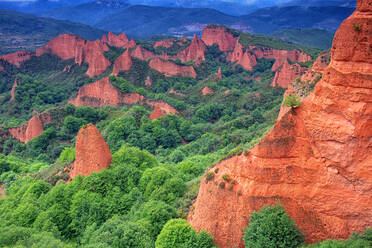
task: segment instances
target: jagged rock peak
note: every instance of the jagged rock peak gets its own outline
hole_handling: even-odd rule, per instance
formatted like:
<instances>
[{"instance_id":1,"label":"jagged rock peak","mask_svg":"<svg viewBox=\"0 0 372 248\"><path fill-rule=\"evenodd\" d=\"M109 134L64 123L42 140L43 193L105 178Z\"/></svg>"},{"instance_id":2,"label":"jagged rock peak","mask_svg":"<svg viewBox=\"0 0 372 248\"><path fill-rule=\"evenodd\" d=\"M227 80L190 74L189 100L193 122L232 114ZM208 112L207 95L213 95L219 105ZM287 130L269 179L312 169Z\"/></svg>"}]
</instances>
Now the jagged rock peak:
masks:
<instances>
[{"instance_id":1,"label":"jagged rock peak","mask_svg":"<svg viewBox=\"0 0 372 248\"><path fill-rule=\"evenodd\" d=\"M79 130L77 137L75 148L75 161L70 172L70 179L73 179L75 176L80 175L87 176L94 172L98 172L105 168L108 168L111 163L112 156L107 144L106 143L97 128L93 124L89 124Z\"/></svg>"}]
</instances>

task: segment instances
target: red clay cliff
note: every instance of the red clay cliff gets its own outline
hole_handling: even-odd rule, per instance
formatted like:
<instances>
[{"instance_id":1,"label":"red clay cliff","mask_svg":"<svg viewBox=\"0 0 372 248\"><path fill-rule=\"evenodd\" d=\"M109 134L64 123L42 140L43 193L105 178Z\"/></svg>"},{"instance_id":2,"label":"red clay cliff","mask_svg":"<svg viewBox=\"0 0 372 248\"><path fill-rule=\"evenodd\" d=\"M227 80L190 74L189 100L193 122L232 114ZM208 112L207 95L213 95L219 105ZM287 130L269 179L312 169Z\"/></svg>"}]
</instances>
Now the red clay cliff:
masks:
<instances>
[{"instance_id":1,"label":"red clay cliff","mask_svg":"<svg viewBox=\"0 0 372 248\"><path fill-rule=\"evenodd\" d=\"M200 64L201 62L205 61L205 56L204 54L207 48L203 41L195 35L194 34L193 40L192 40L190 45L183 50L181 51L177 54L177 58L178 58L183 62L195 61L196 64Z\"/></svg>"},{"instance_id":2,"label":"red clay cliff","mask_svg":"<svg viewBox=\"0 0 372 248\"><path fill-rule=\"evenodd\" d=\"M21 142L26 143L36 137L40 135L44 130L44 125L47 123L51 122L51 118L49 112L47 111L40 115L36 115L31 118L28 122L23 125L19 127L9 129L9 134L10 132L11 136L15 138Z\"/></svg>"},{"instance_id":3,"label":"red clay cliff","mask_svg":"<svg viewBox=\"0 0 372 248\"><path fill-rule=\"evenodd\" d=\"M286 59L283 63L277 70L273 80L271 84L273 87L277 87L288 88L289 84L298 77L300 76L303 71L305 71L305 68L301 67L298 63L293 64L289 64L287 60Z\"/></svg>"},{"instance_id":4,"label":"red clay cliff","mask_svg":"<svg viewBox=\"0 0 372 248\"><path fill-rule=\"evenodd\" d=\"M20 67L22 63L30 59L31 57L31 52L25 51L18 51L10 54L2 55L1 54L0 58L6 61L11 64L15 65L16 67Z\"/></svg>"},{"instance_id":5,"label":"red clay cliff","mask_svg":"<svg viewBox=\"0 0 372 248\"><path fill-rule=\"evenodd\" d=\"M234 49L238 37L236 37L231 33L224 27L211 25L205 28L202 33L202 39L207 46L213 46L211 45L216 44L218 45L220 50L223 51L229 51Z\"/></svg>"},{"instance_id":6,"label":"red clay cliff","mask_svg":"<svg viewBox=\"0 0 372 248\"><path fill-rule=\"evenodd\" d=\"M109 82L109 78L106 77L98 81L84 86L79 90L77 96L74 98L69 100L69 104L70 103L76 106L88 106L95 107L112 106L117 107L123 104L129 104L142 103L144 97L136 93L123 93Z\"/></svg>"},{"instance_id":7,"label":"red clay cliff","mask_svg":"<svg viewBox=\"0 0 372 248\"><path fill-rule=\"evenodd\" d=\"M253 68L257 63L256 57L255 54L247 49L243 49L245 48L240 44L238 40L237 41L234 50L228 57L228 60L232 62L236 62L237 64L242 66L245 70L247 70L251 71Z\"/></svg>"},{"instance_id":8,"label":"red clay cliff","mask_svg":"<svg viewBox=\"0 0 372 248\"><path fill-rule=\"evenodd\" d=\"M112 156L110 151L106 143L96 127L90 124L84 128L80 129L78 133L75 148L76 148L75 155L75 161L70 172L70 179L73 179L75 176L80 175L87 176L94 172L98 172L105 168L108 168L111 163Z\"/></svg>"},{"instance_id":9,"label":"red clay cliff","mask_svg":"<svg viewBox=\"0 0 372 248\"><path fill-rule=\"evenodd\" d=\"M129 49L127 49L122 55L117 58L114 64L113 70L113 74L117 76L118 75L120 71L127 71L131 69L132 65L132 60Z\"/></svg>"},{"instance_id":10,"label":"red clay cliff","mask_svg":"<svg viewBox=\"0 0 372 248\"><path fill-rule=\"evenodd\" d=\"M172 61L164 60L160 58L152 58L149 64L151 68L156 70L162 73L166 76L180 76L184 77L188 76L194 78L196 78L196 73L193 67L194 66L180 65L176 64Z\"/></svg>"},{"instance_id":11,"label":"red clay cliff","mask_svg":"<svg viewBox=\"0 0 372 248\"><path fill-rule=\"evenodd\" d=\"M86 73L89 77L97 76L103 73L112 63L104 57L104 52L109 50L105 42L99 40L93 41L86 41L79 37L79 36L67 34L62 34L52 39L47 45L46 45L36 50L36 55L40 56L45 53L53 54L59 57L64 60L70 59L74 59L76 64L88 63L89 65L88 69Z\"/></svg>"},{"instance_id":12,"label":"red clay cliff","mask_svg":"<svg viewBox=\"0 0 372 248\"><path fill-rule=\"evenodd\" d=\"M217 245L222 248L244 247L242 238L243 230L249 223L249 215L263 206L280 200L290 215L305 234L308 243L328 239L345 239L352 233L372 226L372 146L370 142L372 135L372 52L370 48L372 43L372 1L362 0L353 15L343 22L335 36L332 48L332 60L330 65L325 69L322 80L316 85L314 93L305 98L301 107L283 113L267 136L246 155L235 156L218 164L209 171L214 173L214 180L207 181L206 176L202 179L199 195L188 217L188 221L198 230L206 230L212 234ZM235 184L226 183L226 188L220 187L224 173L234 180ZM354 30L353 25L359 25L360 31Z\"/></svg>"}]
</instances>

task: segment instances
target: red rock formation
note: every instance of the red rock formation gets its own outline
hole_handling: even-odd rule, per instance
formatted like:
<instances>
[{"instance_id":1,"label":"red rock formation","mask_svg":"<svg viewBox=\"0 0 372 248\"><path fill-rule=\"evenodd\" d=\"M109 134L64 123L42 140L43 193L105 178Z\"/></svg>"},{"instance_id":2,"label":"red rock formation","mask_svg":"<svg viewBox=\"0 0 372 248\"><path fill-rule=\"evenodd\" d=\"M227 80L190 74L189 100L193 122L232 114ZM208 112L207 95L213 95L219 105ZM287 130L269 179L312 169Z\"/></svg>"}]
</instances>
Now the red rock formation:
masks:
<instances>
[{"instance_id":1,"label":"red rock formation","mask_svg":"<svg viewBox=\"0 0 372 248\"><path fill-rule=\"evenodd\" d=\"M332 49L332 61L323 74L323 79L315 86L315 91L304 100L302 106L294 110L289 110L280 117L271 131L257 146L246 155L235 156L220 163L210 170L214 175L214 179L209 181L203 178L198 197L188 217L189 223L198 230L206 230L214 236L217 245L222 248L243 247L242 235L243 229L248 225L250 214L267 204L274 204L279 199L290 215L306 234L306 241L313 242L329 238L340 239L347 238L353 231L359 231L372 226L372 147L370 143L372 132L372 52L370 48L372 44L372 1L362 0L353 15L343 22L335 36ZM229 187L220 187L224 174L235 180L235 184L224 183ZM361 26L361 31L355 31L352 24Z\"/></svg>"},{"instance_id":2,"label":"red rock formation","mask_svg":"<svg viewBox=\"0 0 372 248\"><path fill-rule=\"evenodd\" d=\"M136 42L134 40L130 40L126 46L126 48L132 48L136 47Z\"/></svg>"},{"instance_id":3,"label":"red rock formation","mask_svg":"<svg viewBox=\"0 0 372 248\"><path fill-rule=\"evenodd\" d=\"M75 59L75 63L80 65L85 62L89 64L88 69L86 73L89 77L97 76L103 73L111 64L104 56L104 52L108 50L108 48L104 42L98 40L96 41L86 41L79 37L74 35L66 34L62 34L52 39L47 45L36 50L36 55L40 56L43 54L48 53L53 54L58 56L64 60L71 59Z\"/></svg>"},{"instance_id":4,"label":"red rock formation","mask_svg":"<svg viewBox=\"0 0 372 248\"><path fill-rule=\"evenodd\" d=\"M312 67L312 70L315 71L322 72L326 69L330 62L330 53L328 50L327 52L323 52L315 61Z\"/></svg>"},{"instance_id":5,"label":"red rock formation","mask_svg":"<svg viewBox=\"0 0 372 248\"><path fill-rule=\"evenodd\" d=\"M150 51L146 49L145 49L139 45L131 52L131 54L132 56L142 60L146 60L147 61L152 58L161 58L165 60L169 59L171 57L165 54L155 54Z\"/></svg>"},{"instance_id":6,"label":"red rock formation","mask_svg":"<svg viewBox=\"0 0 372 248\"><path fill-rule=\"evenodd\" d=\"M127 71L131 69L132 65L132 61L129 49L127 49L122 55L117 58L114 64L113 69L113 74L117 76L118 75L120 71Z\"/></svg>"},{"instance_id":7,"label":"red rock formation","mask_svg":"<svg viewBox=\"0 0 372 248\"><path fill-rule=\"evenodd\" d=\"M2 59L6 61L11 64L15 65L16 67L20 67L22 63L30 59L31 57L31 52L25 51L18 51L13 53L0 56L0 59Z\"/></svg>"},{"instance_id":8,"label":"red rock formation","mask_svg":"<svg viewBox=\"0 0 372 248\"><path fill-rule=\"evenodd\" d=\"M14 83L11 90L11 97L10 101L14 101L15 97L15 88L19 85L17 83L17 79L15 79Z\"/></svg>"},{"instance_id":9,"label":"red rock formation","mask_svg":"<svg viewBox=\"0 0 372 248\"><path fill-rule=\"evenodd\" d=\"M223 78L222 74L221 67L219 67L218 71L215 76L215 79L218 80L222 80Z\"/></svg>"},{"instance_id":10,"label":"red rock formation","mask_svg":"<svg viewBox=\"0 0 372 248\"><path fill-rule=\"evenodd\" d=\"M108 50L107 46L102 42L100 41L87 41L84 48L84 52L85 56L83 59L83 61L88 63L89 65L88 69L86 73L89 77L92 77L100 75L111 65L111 62L107 59L105 58L104 53L104 52Z\"/></svg>"},{"instance_id":11,"label":"red rock formation","mask_svg":"<svg viewBox=\"0 0 372 248\"><path fill-rule=\"evenodd\" d=\"M244 47L240 44L238 40L237 40L233 53L232 53L228 56L228 60L232 62L237 62L237 64L242 66L245 70L247 70L251 71L253 68L257 63L256 57L253 52L249 51L248 49L244 49Z\"/></svg>"},{"instance_id":12,"label":"red rock formation","mask_svg":"<svg viewBox=\"0 0 372 248\"><path fill-rule=\"evenodd\" d=\"M152 86L152 82L150 76L147 76L146 80L145 81L145 86L150 87Z\"/></svg>"},{"instance_id":13,"label":"red rock formation","mask_svg":"<svg viewBox=\"0 0 372 248\"><path fill-rule=\"evenodd\" d=\"M19 127L9 129L9 134L10 132L11 136L24 143L26 143L36 137L40 135L44 130L44 125L47 123L51 122L50 114L46 111L40 115L36 115L31 118L28 122L23 125Z\"/></svg>"},{"instance_id":14,"label":"red rock formation","mask_svg":"<svg viewBox=\"0 0 372 248\"><path fill-rule=\"evenodd\" d=\"M202 93L203 96L210 94L213 94L215 92L213 90L206 86L206 87L203 88Z\"/></svg>"},{"instance_id":15,"label":"red rock formation","mask_svg":"<svg viewBox=\"0 0 372 248\"><path fill-rule=\"evenodd\" d=\"M289 84L298 77L302 75L300 74L306 69L297 64L290 65L287 60L285 60L282 65L277 71L271 84L273 87L277 87L288 88Z\"/></svg>"},{"instance_id":16,"label":"red rock formation","mask_svg":"<svg viewBox=\"0 0 372 248\"><path fill-rule=\"evenodd\" d=\"M174 39L166 39L168 40L163 40L155 42L153 47L156 48L160 47L169 48L174 45Z\"/></svg>"},{"instance_id":17,"label":"red rock formation","mask_svg":"<svg viewBox=\"0 0 372 248\"><path fill-rule=\"evenodd\" d=\"M304 73L301 77L301 81L306 82L313 82L321 77L324 70L329 64L330 62L330 52L327 51L327 52L322 53L315 61L312 67Z\"/></svg>"},{"instance_id":18,"label":"red rock formation","mask_svg":"<svg viewBox=\"0 0 372 248\"><path fill-rule=\"evenodd\" d=\"M200 39L195 35L190 45L183 50L178 53L177 56L182 62L195 61L196 64L200 64L203 61L205 61L205 55L206 46L202 40Z\"/></svg>"},{"instance_id":19,"label":"red rock formation","mask_svg":"<svg viewBox=\"0 0 372 248\"><path fill-rule=\"evenodd\" d=\"M122 104L129 104L142 103L144 97L136 93L127 93L123 94L120 90L111 84L108 77L104 78L91 84L83 86L79 91L76 97L68 101L75 106L89 106L93 107L112 106L116 107Z\"/></svg>"},{"instance_id":20,"label":"red rock formation","mask_svg":"<svg viewBox=\"0 0 372 248\"><path fill-rule=\"evenodd\" d=\"M160 58L154 58L149 62L150 67L162 73L166 76L184 76L182 77L188 76L194 78L196 78L196 73L193 67L194 66L187 66L175 64L175 63L170 61L164 60Z\"/></svg>"},{"instance_id":21,"label":"red rock formation","mask_svg":"<svg viewBox=\"0 0 372 248\"><path fill-rule=\"evenodd\" d=\"M149 117L151 120L161 118L159 117L163 117L168 114L178 114L178 111L167 103L165 102L156 102L146 101L146 104L154 107L154 109L152 113L151 113Z\"/></svg>"},{"instance_id":22,"label":"red rock formation","mask_svg":"<svg viewBox=\"0 0 372 248\"><path fill-rule=\"evenodd\" d=\"M90 124L78 132L75 149L75 161L70 172L70 179L73 179L75 176L80 175L87 176L94 172L98 172L105 168L108 168L111 163L112 156L110 151L106 143L96 127L94 125Z\"/></svg>"},{"instance_id":23,"label":"red rock formation","mask_svg":"<svg viewBox=\"0 0 372 248\"><path fill-rule=\"evenodd\" d=\"M238 37L234 37L234 35L229 32L226 28L217 26L208 26L203 30L202 35L202 39L207 46L211 46L216 43L219 47L221 51L229 51L234 49Z\"/></svg>"},{"instance_id":24,"label":"red rock formation","mask_svg":"<svg viewBox=\"0 0 372 248\"><path fill-rule=\"evenodd\" d=\"M272 68L273 71L277 70L280 66L282 66L284 62L288 59L292 61L305 62L310 61L311 57L305 53L295 49L296 50L280 50L269 48L258 47L254 46L250 46L249 48L256 54L257 58L269 58L274 59L276 60Z\"/></svg>"},{"instance_id":25,"label":"red rock formation","mask_svg":"<svg viewBox=\"0 0 372 248\"><path fill-rule=\"evenodd\" d=\"M107 44L114 47L125 47L129 41L125 33L122 33L118 35L116 35L111 32L109 32L107 36L105 34L102 38L102 41Z\"/></svg>"},{"instance_id":26,"label":"red rock formation","mask_svg":"<svg viewBox=\"0 0 372 248\"><path fill-rule=\"evenodd\" d=\"M0 183L0 198L5 198L5 189L3 188L3 184Z\"/></svg>"}]
</instances>

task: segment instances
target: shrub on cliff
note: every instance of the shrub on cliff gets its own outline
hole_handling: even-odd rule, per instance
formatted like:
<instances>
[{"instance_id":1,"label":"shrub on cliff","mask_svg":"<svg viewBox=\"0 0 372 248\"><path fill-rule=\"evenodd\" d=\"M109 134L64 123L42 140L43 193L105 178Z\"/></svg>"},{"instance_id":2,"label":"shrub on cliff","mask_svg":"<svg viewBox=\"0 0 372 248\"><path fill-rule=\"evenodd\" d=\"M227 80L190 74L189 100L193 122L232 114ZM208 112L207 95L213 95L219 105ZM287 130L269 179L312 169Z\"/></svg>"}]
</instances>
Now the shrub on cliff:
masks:
<instances>
[{"instance_id":1,"label":"shrub on cliff","mask_svg":"<svg viewBox=\"0 0 372 248\"><path fill-rule=\"evenodd\" d=\"M291 248L298 247L304 242L304 236L282 206L275 205L277 206L265 206L258 212L253 212L250 217L250 221L249 226L245 229L243 238L245 242L245 247L256 248L267 248L271 247L284 248Z\"/></svg>"},{"instance_id":2,"label":"shrub on cliff","mask_svg":"<svg viewBox=\"0 0 372 248\"><path fill-rule=\"evenodd\" d=\"M215 247L213 242L213 238L208 233L204 231L197 233L190 225L186 220L182 219L172 219L166 223L158 237L154 247L159 248L167 248L171 247L176 248L210 248Z\"/></svg>"},{"instance_id":3,"label":"shrub on cliff","mask_svg":"<svg viewBox=\"0 0 372 248\"><path fill-rule=\"evenodd\" d=\"M284 101L284 105L293 109L301 106L301 100L299 96L297 95L292 94L288 96L287 96Z\"/></svg>"}]
</instances>

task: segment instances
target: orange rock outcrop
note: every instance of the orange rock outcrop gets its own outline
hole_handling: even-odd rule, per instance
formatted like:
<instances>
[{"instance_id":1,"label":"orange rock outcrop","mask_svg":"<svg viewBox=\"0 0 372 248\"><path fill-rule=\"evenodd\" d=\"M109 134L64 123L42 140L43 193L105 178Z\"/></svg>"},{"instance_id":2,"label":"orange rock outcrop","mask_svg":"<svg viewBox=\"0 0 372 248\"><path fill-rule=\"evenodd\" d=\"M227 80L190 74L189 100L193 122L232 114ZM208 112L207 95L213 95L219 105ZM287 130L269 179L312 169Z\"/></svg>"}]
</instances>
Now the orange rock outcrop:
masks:
<instances>
[{"instance_id":1,"label":"orange rock outcrop","mask_svg":"<svg viewBox=\"0 0 372 248\"><path fill-rule=\"evenodd\" d=\"M301 107L283 113L267 136L246 155L235 156L220 163L208 171L214 173L214 180L207 181L205 176L202 181L198 197L188 217L188 221L198 230L206 230L212 234L217 245L222 248L244 247L242 238L243 230L249 223L250 214L265 205L272 204L279 200L293 219L305 234L307 242L314 242L330 238L335 239L345 239L353 232L372 227L372 146L370 141L372 136L372 53L371 48L372 42L372 2L368 0L359 0L356 11L344 22L336 33L332 48L332 59L330 65L324 71L322 80L316 85L314 92L304 99ZM228 183L221 177L226 174L235 184ZM359 25L360 31L354 30L353 25Z\"/></svg>"},{"instance_id":2,"label":"orange rock outcrop","mask_svg":"<svg viewBox=\"0 0 372 248\"><path fill-rule=\"evenodd\" d=\"M292 61L303 62L311 61L312 59L310 56L303 52L296 49L294 50L281 50L269 48L250 46L249 48L256 54L257 58L266 58L275 59L275 62L272 68L273 71L275 71L288 59Z\"/></svg>"},{"instance_id":3,"label":"orange rock outcrop","mask_svg":"<svg viewBox=\"0 0 372 248\"><path fill-rule=\"evenodd\" d=\"M30 59L31 59L31 52L25 51L18 51L10 54L2 55L1 54L0 58L6 61L11 64L15 65L16 67L20 67L22 63Z\"/></svg>"},{"instance_id":4,"label":"orange rock outcrop","mask_svg":"<svg viewBox=\"0 0 372 248\"><path fill-rule=\"evenodd\" d=\"M298 77L301 76L301 73L306 70L298 64L297 63L293 64L289 64L287 60L286 59L283 63L277 70L273 80L271 84L273 87L277 87L288 88L289 84Z\"/></svg>"},{"instance_id":5,"label":"orange rock outcrop","mask_svg":"<svg viewBox=\"0 0 372 248\"><path fill-rule=\"evenodd\" d=\"M71 180L78 175L87 176L94 172L98 172L105 168L108 168L111 163L112 156L107 144L106 143L96 127L91 124L79 130L77 137L75 148L75 161L69 174Z\"/></svg>"},{"instance_id":6,"label":"orange rock outcrop","mask_svg":"<svg viewBox=\"0 0 372 248\"><path fill-rule=\"evenodd\" d=\"M149 118L152 120L157 119L166 115L171 114L178 114L178 111L167 103L165 102L158 102L146 101L146 104L151 106L155 108L154 109L152 113L150 114Z\"/></svg>"},{"instance_id":7,"label":"orange rock outcrop","mask_svg":"<svg viewBox=\"0 0 372 248\"><path fill-rule=\"evenodd\" d=\"M39 56L46 53L54 54L64 60L70 59L74 59L76 64L88 63L89 65L88 69L86 73L89 77L97 76L103 73L112 63L104 57L104 52L109 50L105 42L99 40L93 41L86 41L79 37L79 36L67 34L62 34L52 39L52 40L46 45L36 50L36 55Z\"/></svg>"},{"instance_id":8,"label":"orange rock outcrop","mask_svg":"<svg viewBox=\"0 0 372 248\"><path fill-rule=\"evenodd\" d=\"M113 69L113 74L117 76L118 75L120 71L127 71L131 69L132 65L132 60L131 55L129 49L127 49L122 55L117 58L114 64Z\"/></svg>"},{"instance_id":9,"label":"orange rock outcrop","mask_svg":"<svg viewBox=\"0 0 372 248\"><path fill-rule=\"evenodd\" d=\"M234 63L235 62L239 65L240 65L246 70L247 70L251 71L253 68L257 63L256 57L255 54L247 49L246 49L240 44L238 40L237 41L234 50L228 57L228 60Z\"/></svg>"},{"instance_id":10,"label":"orange rock outcrop","mask_svg":"<svg viewBox=\"0 0 372 248\"><path fill-rule=\"evenodd\" d=\"M114 47L125 47L129 41L125 33L122 33L118 35L116 35L111 32L109 32L107 36L105 34L102 38L102 41L107 44Z\"/></svg>"},{"instance_id":11,"label":"orange rock outcrop","mask_svg":"<svg viewBox=\"0 0 372 248\"><path fill-rule=\"evenodd\" d=\"M202 90L202 95L204 96L209 94L213 94L215 92L213 90L206 86L206 88L205 86Z\"/></svg>"},{"instance_id":12,"label":"orange rock outcrop","mask_svg":"<svg viewBox=\"0 0 372 248\"><path fill-rule=\"evenodd\" d=\"M330 51L329 53L328 51L321 54L320 55L315 61L312 67L304 73L301 77L301 81L306 82L310 82L310 83L314 82L320 78L321 78L323 72L330 62Z\"/></svg>"},{"instance_id":13,"label":"orange rock outcrop","mask_svg":"<svg viewBox=\"0 0 372 248\"><path fill-rule=\"evenodd\" d=\"M19 127L9 129L9 133L10 133L12 137L20 141L21 142L26 143L36 137L40 135L44 130L44 125L51 122L51 118L49 112L46 111L40 115L36 115L31 118L28 122L23 125Z\"/></svg>"},{"instance_id":14,"label":"orange rock outcrop","mask_svg":"<svg viewBox=\"0 0 372 248\"><path fill-rule=\"evenodd\" d=\"M219 67L218 71L215 76L215 79L218 80L222 80L223 78L221 67Z\"/></svg>"},{"instance_id":15,"label":"orange rock outcrop","mask_svg":"<svg viewBox=\"0 0 372 248\"><path fill-rule=\"evenodd\" d=\"M155 42L153 47L156 48L160 47L169 48L173 46L175 41L172 39L166 39L168 40L163 40Z\"/></svg>"},{"instance_id":16,"label":"orange rock outcrop","mask_svg":"<svg viewBox=\"0 0 372 248\"><path fill-rule=\"evenodd\" d=\"M216 44L218 45L220 50L223 51L229 51L234 49L238 37L236 37L231 33L224 27L218 26L207 26L202 32L202 39L207 46L213 46L211 45Z\"/></svg>"},{"instance_id":17,"label":"orange rock outcrop","mask_svg":"<svg viewBox=\"0 0 372 248\"><path fill-rule=\"evenodd\" d=\"M148 75L145 81L145 86L147 87L151 87L152 85L152 81L149 75Z\"/></svg>"},{"instance_id":18,"label":"orange rock outcrop","mask_svg":"<svg viewBox=\"0 0 372 248\"><path fill-rule=\"evenodd\" d=\"M171 57L166 54L155 54L152 52L146 49L139 45L131 52L131 54L132 56L137 58L143 60L147 61L152 58L161 58L165 60L169 59Z\"/></svg>"},{"instance_id":19,"label":"orange rock outcrop","mask_svg":"<svg viewBox=\"0 0 372 248\"><path fill-rule=\"evenodd\" d=\"M205 61L205 56L206 46L202 40L195 35L194 35L193 39L188 47L178 53L176 57L180 59L182 63L183 62L195 61L196 64L200 64L201 62Z\"/></svg>"},{"instance_id":20,"label":"orange rock outcrop","mask_svg":"<svg viewBox=\"0 0 372 248\"><path fill-rule=\"evenodd\" d=\"M193 66L180 65L176 64L173 62L159 58L152 58L149 64L151 68L156 70L162 73L166 76L181 76L183 77L188 76L194 78L196 78L196 74L195 70Z\"/></svg>"},{"instance_id":21,"label":"orange rock outcrop","mask_svg":"<svg viewBox=\"0 0 372 248\"><path fill-rule=\"evenodd\" d=\"M133 104L137 103L141 104L144 97L136 93L123 93L109 82L109 78L106 77L98 81L84 86L79 90L77 96L74 98L69 100L69 104L70 103L76 106L89 106L93 107L112 106L118 107L122 104Z\"/></svg>"},{"instance_id":22,"label":"orange rock outcrop","mask_svg":"<svg viewBox=\"0 0 372 248\"><path fill-rule=\"evenodd\" d=\"M17 80L16 78L15 80L11 90L11 97L10 101L14 101L15 99L15 90L18 85Z\"/></svg>"}]
</instances>

